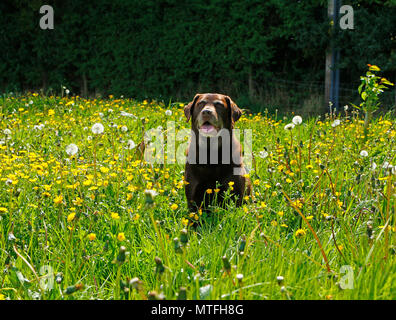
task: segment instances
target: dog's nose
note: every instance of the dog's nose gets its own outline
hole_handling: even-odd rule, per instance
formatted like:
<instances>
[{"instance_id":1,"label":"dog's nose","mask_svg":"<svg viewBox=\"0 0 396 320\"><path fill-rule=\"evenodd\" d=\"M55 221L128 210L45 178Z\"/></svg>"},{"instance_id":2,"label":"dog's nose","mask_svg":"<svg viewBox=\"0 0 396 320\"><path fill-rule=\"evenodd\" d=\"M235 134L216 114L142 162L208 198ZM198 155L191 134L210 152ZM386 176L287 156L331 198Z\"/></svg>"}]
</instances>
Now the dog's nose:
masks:
<instances>
[{"instance_id":1,"label":"dog's nose","mask_svg":"<svg viewBox=\"0 0 396 320\"><path fill-rule=\"evenodd\" d=\"M213 113L211 109L203 109L202 112L203 115L211 115Z\"/></svg>"}]
</instances>

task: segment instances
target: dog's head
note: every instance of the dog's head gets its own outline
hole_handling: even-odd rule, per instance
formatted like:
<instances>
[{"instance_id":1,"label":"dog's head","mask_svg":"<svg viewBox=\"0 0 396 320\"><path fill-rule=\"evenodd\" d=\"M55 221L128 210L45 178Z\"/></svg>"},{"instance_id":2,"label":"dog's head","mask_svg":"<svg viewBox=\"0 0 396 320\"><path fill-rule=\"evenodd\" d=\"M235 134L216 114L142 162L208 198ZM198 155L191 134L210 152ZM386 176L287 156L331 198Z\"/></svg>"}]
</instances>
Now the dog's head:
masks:
<instances>
[{"instance_id":1,"label":"dog's head","mask_svg":"<svg viewBox=\"0 0 396 320\"><path fill-rule=\"evenodd\" d=\"M239 119L243 112L239 108L231 99L231 98L225 95L213 93L207 93L205 94L197 94L191 102L184 107L184 112L188 122L192 118L192 128L198 130L201 135L210 137L216 136L221 129L231 129L234 127L234 123Z\"/></svg>"}]
</instances>

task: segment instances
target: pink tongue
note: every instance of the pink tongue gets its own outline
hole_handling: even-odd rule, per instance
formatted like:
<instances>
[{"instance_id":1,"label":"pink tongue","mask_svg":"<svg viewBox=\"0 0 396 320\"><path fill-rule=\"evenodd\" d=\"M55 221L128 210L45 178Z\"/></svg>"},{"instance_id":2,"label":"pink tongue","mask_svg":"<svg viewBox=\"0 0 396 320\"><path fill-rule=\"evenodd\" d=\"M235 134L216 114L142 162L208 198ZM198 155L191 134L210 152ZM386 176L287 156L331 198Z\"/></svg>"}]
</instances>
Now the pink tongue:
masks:
<instances>
[{"instance_id":1,"label":"pink tongue","mask_svg":"<svg viewBox=\"0 0 396 320\"><path fill-rule=\"evenodd\" d=\"M203 124L200 129L204 132L207 133L215 129L213 125L209 124Z\"/></svg>"}]
</instances>

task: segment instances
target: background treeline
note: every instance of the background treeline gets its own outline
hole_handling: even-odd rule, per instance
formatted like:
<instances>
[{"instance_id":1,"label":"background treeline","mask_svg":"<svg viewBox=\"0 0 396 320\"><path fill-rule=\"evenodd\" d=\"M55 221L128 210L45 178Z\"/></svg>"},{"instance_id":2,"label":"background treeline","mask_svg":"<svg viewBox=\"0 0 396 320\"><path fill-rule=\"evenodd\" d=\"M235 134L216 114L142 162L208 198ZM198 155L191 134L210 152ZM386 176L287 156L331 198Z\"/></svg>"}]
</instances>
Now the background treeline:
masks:
<instances>
[{"instance_id":1,"label":"background treeline","mask_svg":"<svg viewBox=\"0 0 396 320\"><path fill-rule=\"evenodd\" d=\"M125 97L188 100L198 91L224 92L234 97L241 105L257 110L264 107L271 109L294 109L304 107L308 113L323 107L326 50L330 45L330 26L327 14L327 0L306 0L302 1L264 0L95 0L39 1L1 0L0 5L0 92L44 89L44 93L59 93L62 84L70 89L72 93L86 96L112 94ZM390 80L396 81L396 0L352 0L342 2L354 8L355 30L340 31L335 43L341 50L341 103L358 101L359 76L366 72L367 63L379 65ZM55 11L55 30L40 30L39 25L39 8L45 4L52 5ZM388 92L384 97L384 104L390 107L395 104L395 92Z\"/></svg>"}]
</instances>

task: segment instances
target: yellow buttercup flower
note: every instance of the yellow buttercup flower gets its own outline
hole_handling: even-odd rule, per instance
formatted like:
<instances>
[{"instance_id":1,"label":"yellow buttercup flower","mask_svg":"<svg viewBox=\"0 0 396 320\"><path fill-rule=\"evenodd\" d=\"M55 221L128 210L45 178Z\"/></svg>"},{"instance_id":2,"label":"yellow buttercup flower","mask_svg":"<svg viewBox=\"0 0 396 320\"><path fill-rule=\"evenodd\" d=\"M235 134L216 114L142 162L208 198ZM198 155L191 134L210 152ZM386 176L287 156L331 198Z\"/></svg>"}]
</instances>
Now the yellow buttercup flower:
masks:
<instances>
[{"instance_id":1,"label":"yellow buttercup flower","mask_svg":"<svg viewBox=\"0 0 396 320\"><path fill-rule=\"evenodd\" d=\"M295 234L296 237L302 237L306 235L306 231L303 229L298 229Z\"/></svg>"},{"instance_id":2,"label":"yellow buttercup flower","mask_svg":"<svg viewBox=\"0 0 396 320\"><path fill-rule=\"evenodd\" d=\"M111 218L115 220L121 219L120 218L119 214L115 212L111 212Z\"/></svg>"},{"instance_id":3,"label":"yellow buttercup flower","mask_svg":"<svg viewBox=\"0 0 396 320\"><path fill-rule=\"evenodd\" d=\"M77 213L74 212L70 213L67 217L67 222L72 222L70 221L74 220L76 214Z\"/></svg>"},{"instance_id":4,"label":"yellow buttercup flower","mask_svg":"<svg viewBox=\"0 0 396 320\"><path fill-rule=\"evenodd\" d=\"M61 195L57 196L54 198L54 203L57 204L61 204L63 200L63 196Z\"/></svg>"},{"instance_id":5,"label":"yellow buttercup flower","mask_svg":"<svg viewBox=\"0 0 396 320\"><path fill-rule=\"evenodd\" d=\"M120 241L124 241L126 238L124 233L122 232L117 235L117 240Z\"/></svg>"},{"instance_id":6,"label":"yellow buttercup flower","mask_svg":"<svg viewBox=\"0 0 396 320\"><path fill-rule=\"evenodd\" d=\"M91 241L92 241L96 239L96 234L95 233L92 233L88 234L87 238Z\"/></svg>"}]
</instances>

